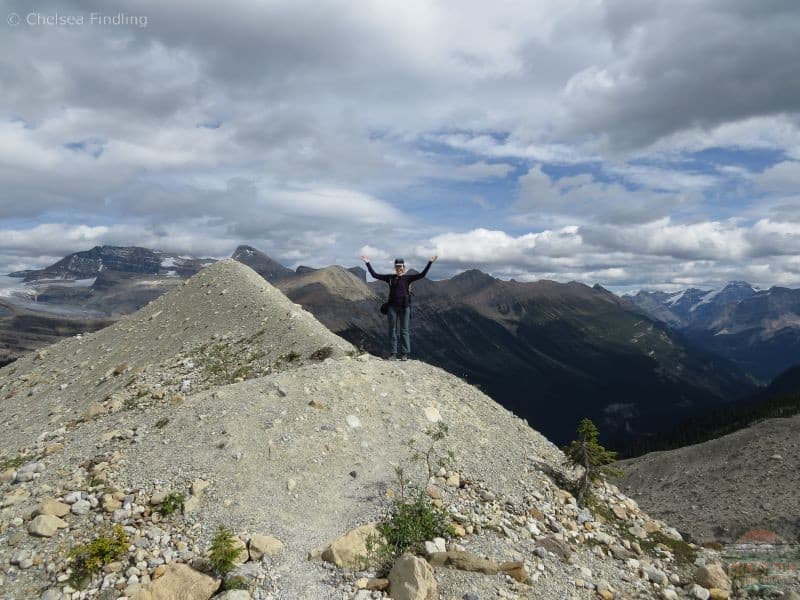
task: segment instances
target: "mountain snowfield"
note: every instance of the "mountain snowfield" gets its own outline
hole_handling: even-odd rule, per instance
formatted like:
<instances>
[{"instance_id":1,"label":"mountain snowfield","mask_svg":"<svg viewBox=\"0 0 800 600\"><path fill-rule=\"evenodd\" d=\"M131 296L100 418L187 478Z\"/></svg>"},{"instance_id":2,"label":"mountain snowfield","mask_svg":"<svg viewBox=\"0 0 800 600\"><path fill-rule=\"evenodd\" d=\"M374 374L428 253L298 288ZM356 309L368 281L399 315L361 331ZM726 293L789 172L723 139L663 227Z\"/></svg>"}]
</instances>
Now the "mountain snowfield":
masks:
<instances>
[{"instance_id":1,"label":"mountain snowfield","mask_svg":"<svg viewBox=\"0 0 800 600\"><path fill-rule=\"evenodd\" d=\"M475 388L440 369L417 361L389 362L359 353L249 268L231 259L209 266L177 288L103 330L68 339L25 356L0 370L0 457L5 469L0 476L0 595L1 599L161 598L206 599L216 592L220 582L200 573L214 532L221 523L237 532L243 548L236 573L247 581L247 592L218 594L222 598L311 599L613 598L728 598L730 585L715 552L682 543L678 531L643 512L611 483L598 486L596 504L582 510L558 482L577 474L564 468L562 452L521 420ZM399 494L394 468L399 465L446 509L456 526L456 537L430 556L431 563L416 558L412 575L395 566L387 584L370 573L328 563L326 547L349 531L382 518ZM131 543L125 557L109 565L82 592L70 587L68 549L106 532L113 522L123 525ZM440 420L450 427L440 449L454 452L453 468L431 478L410 454L408 439L424 446L426 429ZM158 510L168 493L184 494L183 512L165 516Z\"/></svg>"}]
</instances>

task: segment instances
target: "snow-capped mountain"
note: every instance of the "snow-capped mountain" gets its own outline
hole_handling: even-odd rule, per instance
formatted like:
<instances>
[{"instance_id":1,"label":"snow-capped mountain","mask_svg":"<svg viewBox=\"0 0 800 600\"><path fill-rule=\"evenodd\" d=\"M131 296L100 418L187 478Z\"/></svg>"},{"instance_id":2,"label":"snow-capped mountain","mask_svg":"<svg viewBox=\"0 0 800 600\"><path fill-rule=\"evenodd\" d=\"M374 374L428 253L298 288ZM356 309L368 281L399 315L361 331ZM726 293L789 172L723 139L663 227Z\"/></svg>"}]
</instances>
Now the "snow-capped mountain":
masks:
<instances>
[{"instance_id":1,"label":"snow-capped mountain","mask_svg":"<svg viewBox=\"0 0 800 600\"><path fill-rule=\"evenodd\" d=\"M744 369L767 381L787 368L800 363L800 290L778 287L760 290L745 281L734 281L717 290L701 290L693 288L674 293L640 291L637 295L624 297L642 312L679 330L696 343L708 350L732 360Z\"/></svg>"},{"instance_id":2,"label":"snow-capped mountain","mask_svg":"<svg viewBox=\"0 0 800 600\"><path fill-rule=\"evenodd\" d=\"M144 274L163 276L188 277L199 271L202 267L214 262L214 259L202 259L191 256L184 256L138 247L104 246L96 246L89 250L73 253L46 268L9 273L11 277L23 278L25 282L31 282L45 280L83 280L96 277L103 271Z\"/></svg>"}]
</instances>

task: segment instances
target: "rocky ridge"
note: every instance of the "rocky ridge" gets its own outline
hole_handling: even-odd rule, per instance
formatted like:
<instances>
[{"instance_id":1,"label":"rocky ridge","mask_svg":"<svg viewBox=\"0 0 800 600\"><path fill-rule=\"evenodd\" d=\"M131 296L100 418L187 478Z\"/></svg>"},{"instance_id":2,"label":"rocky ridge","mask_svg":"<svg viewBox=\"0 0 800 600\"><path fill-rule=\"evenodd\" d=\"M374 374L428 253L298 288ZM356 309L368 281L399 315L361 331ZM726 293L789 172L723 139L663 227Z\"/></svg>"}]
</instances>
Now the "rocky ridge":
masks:
<instances>
[{"instance_id":1,"label":"rocky ridge","mask_svg":"<svg viewBox=\"0 0 800 600\"><path fill-rule=\"evenodd\" d=\"M475 388L437 368L416 361L386 362L357 352L251 270L233 261L222 261L205 269L180 287L102 331L62 341L0 370L0 418L4 433L0 446L0 598L210 598L220 582L202 573L213 531L221 523L237 532L241 549L235 573L247 589L222 592L218 597L271 599L384 598L628 598L729 597L730 580L710 566L720 558L713 552L684 544L675 530L648 515L610 483L597 488L595 504L582 509L560 484L573 474L563 468L563 454L545 438ZM455 531L454 540L430 540L428 562L407 556L396 563L385 583L374 572L336 560L332 548L342 536L382 518L400 493L393 472L399 463L447 511ZM83 591L69 583L76 565L67 552L117 524L128 539L125 555L104 566ZM422 466L409 455L408 439L425 442L425 430L439 421L449 425L443 445L455 455L454 465L429 478ZM170 515L165 506L180 496L180 510Z\"/></svg>"}]
</instances>

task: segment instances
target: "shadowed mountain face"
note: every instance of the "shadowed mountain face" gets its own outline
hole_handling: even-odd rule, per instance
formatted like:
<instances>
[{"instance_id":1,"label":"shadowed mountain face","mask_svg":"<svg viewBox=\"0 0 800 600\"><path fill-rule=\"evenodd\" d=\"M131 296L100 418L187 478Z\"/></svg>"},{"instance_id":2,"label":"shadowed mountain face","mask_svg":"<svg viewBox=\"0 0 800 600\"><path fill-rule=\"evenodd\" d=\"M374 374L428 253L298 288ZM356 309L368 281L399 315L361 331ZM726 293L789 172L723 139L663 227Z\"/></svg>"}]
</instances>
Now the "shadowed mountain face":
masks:
<instances>
[{"instance_id":1,"label":"shadowed mountain face","mask_svg":"<svg viewBox=\"0 0 800 600\"><path fill-rule=\"evenodd\" d=\"M692 347L684 337L640 313L600 286L544 281L525 283L498 280L475 269L444 281L421 280L412 284L412 356L441 367L475 384L561 445L571 438L581 417L590 416L600 425L606 443L613 445L643 434L665 429L698 411L718 407L752 389L745 375L728 364ZM387 355L387 319L377 311L388 290L384 281L365 282L362 269L333 266L322 269L301 268L294 273L253 248L241 245L232 256L274 283L294 301L304 306L332 331L378 356ZM68 292L51 286L42 291L46 300L103 310L107 315L130 312L180 283L182 278L136 272L136 266L118 265L118 270L100 269L93 286ZM115 256L140 256L137 252L116 252Z\"/></svg>"},{"instance_id":2,"label":"shadowed mountain face","mask_svg":"<svg viewBox=\"0 0 800 600\"><path fill-rule=\"evenodd\" d=\"M677 329L694 344L716 355L727 358L763 382L767 382L788 368L800 362L800 290L776 287L758 292L745 282L732 282L720 290L706 291L691 289L675 294L666 294L662 292L641 292L635 296L626 298L644 313Z\"/></svg>"},{"instance_id":3,"label":"shadowed mountain face","mask_svg":"<svg viewBox=\"0 0 800 600\"><path fill-rule=\"evenodd\" d=\"M621 457L627 458L640 456L652 452L673 450L681 447L703 443L746 428L766 419L791 417L800 413L800 365L789 369L777 377L767 386L735 402L713 409L708 412L695 414L670 430L646 437L640 437L627 446L618 448Z\"/></svg>"}]
</instances>

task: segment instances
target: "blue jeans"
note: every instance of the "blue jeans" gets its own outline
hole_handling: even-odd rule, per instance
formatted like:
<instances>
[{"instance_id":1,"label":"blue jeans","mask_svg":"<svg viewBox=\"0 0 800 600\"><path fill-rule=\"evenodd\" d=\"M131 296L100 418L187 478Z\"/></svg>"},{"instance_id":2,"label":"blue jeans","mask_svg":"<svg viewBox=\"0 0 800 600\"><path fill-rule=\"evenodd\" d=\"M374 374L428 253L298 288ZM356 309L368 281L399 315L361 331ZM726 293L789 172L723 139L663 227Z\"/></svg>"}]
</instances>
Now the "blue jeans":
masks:
<instances>
[{"instance_id":1,"label":"blue jeans","mask_svg":"<svg viewBox=\"0 0 800 600\"><path fill-rule=\"evenodd\" d=\"M404 309L395 307L390 304L387 315L391 354L396 356L398 347L398 320L400 323L400 333L402 337L402 346L401 353L404 355L410 355L410 341L409 328L410 314L411 310L409 306Z\"/></svg>"}]
</instances>

